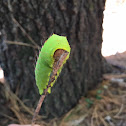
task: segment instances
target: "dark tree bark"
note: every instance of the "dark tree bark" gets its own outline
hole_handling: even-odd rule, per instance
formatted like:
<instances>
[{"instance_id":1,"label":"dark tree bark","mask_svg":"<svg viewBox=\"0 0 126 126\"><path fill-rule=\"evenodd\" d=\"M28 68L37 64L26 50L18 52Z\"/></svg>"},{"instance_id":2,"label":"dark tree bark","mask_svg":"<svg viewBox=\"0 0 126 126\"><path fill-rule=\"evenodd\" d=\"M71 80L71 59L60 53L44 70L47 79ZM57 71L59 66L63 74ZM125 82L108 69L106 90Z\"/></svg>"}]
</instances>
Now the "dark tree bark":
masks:
<instances>
[{"instance_id":1,"label":"dark tree bark","mask_svg":"<svg viewBox=\"0 0 126 126\"><path fill-rule=\"evenodd\" d=\"M0 64L4 71L6 78L10 85L12 90L15 92L18 87L19 89L19 96L22 100L29 99L27 105L35 108L39 98L38 90L35 84L34 75L34 68L36 56L38 49L33 48L25 46L13 45L5 43L8 41L14 41L28 43L33 44L35 48L34 41L41 47L41 41L43 42L53 33L67 36L69 42L71 46L71 53L69 61L67 62L62 71L60 76L52 89L52 93L47 96L43 105L42 113L48 117L55 117L60 116L72 108L77 103L81 96L85 95L89 89L96 87L96 86L101 79L103 71L103 62L101 54L102 34L102 27L103 15L105 0L17 0L19 1L11 0L0 0L0 27L1 31L0 52ZM21 27L27 32L25 33L22 29L21 31ZM28 35L31 37L29 39Z\"/></svg>"}]
</instances>

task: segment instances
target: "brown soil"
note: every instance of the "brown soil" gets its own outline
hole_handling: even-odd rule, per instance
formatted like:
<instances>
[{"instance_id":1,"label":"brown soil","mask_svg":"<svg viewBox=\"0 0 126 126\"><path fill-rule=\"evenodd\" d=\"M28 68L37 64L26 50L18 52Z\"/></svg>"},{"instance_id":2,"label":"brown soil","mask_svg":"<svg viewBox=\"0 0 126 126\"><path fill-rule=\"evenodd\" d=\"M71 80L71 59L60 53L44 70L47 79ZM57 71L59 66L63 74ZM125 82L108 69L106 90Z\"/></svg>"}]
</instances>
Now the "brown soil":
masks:
<instances>
[{"instance_id":1,"label":"brown soil","mask_svg":"<svg viewBox=\"0 0 126 126\"><path fill-rule=\"evenodd\" d=\"M117 53L116 55L112 55L107 57L105 57L108 63L109 63L115 66L119 66L118 67L126 69L126 51L122 53Z\"/></svg>"}]
</instances>

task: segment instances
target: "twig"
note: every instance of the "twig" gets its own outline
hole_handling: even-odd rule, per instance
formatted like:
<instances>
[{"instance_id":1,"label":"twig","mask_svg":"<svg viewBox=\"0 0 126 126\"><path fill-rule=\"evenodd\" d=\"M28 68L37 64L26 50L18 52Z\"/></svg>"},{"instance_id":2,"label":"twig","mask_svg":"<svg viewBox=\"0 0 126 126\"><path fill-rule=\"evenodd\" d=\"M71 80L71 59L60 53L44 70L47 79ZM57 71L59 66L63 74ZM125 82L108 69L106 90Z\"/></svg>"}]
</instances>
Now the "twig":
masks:
<instances>
[{"instance_id":1,"label":"twig","mask_svg":"<svg viewBox=\"0 0 126 126\"><path fill-rule=\"evenodd\" d=\"M44 93L44 95L41 95L40 99L39 100L37 107L34 113L34 115L32 121L32 126L34 126L36 119L37 116L39 112L41 107L46 95L47 95L48 88L47 88Z\"/></svg>"},{"instance_id":2,"label":"twig","mask_svg":"<svg viewBox=\"0 0 126 126\"><path fill-rule=\"evenodd\" d=\"M7 100L8 98L14 106L15 103L13 102L18 102L25 111L32 115L35 114L31 111L32 110L28 108L17 96L17 95L14 94L10 89L9 84L5 81L4 89L4 93Z\"/></svg>"},{"instance_id":3,"label":"twig","mask_svg":"<svg viewBox=\"0 0 126 126\"><path fill-rule=\"evenodd\" d=\"M28 34L24 29L14 17L12 17L12 19L14 22L14 23L18 25L18 26L21 30L27 37L36 47L38 47L39 50L40 48L35 42Z\"/></svg>"},{"instance_id":4,"label":"twig","mask_svg":"<svg viewBox=\"0 0 126 126\"><path fill-rule=\"evenodd\" d=\"M3 113L0 113L1 116L5 116L4 117L9 119L18 123L18 120L10 116Z\"/></svg>"},{"instance_id":5,"label":"twig","mask_svg":"<svg viewBox=\"0 0 126 126\"><path fill-rule=\"evenodd\" d=\"M124 106L123 104L122 104L120 109L119 112L113 117L117 117L122 113Z\"/></svg>"},{"instance_id":6,"label":"twig","mask_svg":"<svg viewBox=\"0 0 126 126\"><path fill-rule=\"evenodd\" d=\"M91 126L94 126L94 121L92 120L96 119L96 123L99 125L97 118L98 119L97 109L98 109L97 105L96 105L92 114L91 121Z\"/></svg>"},{"instance_id":7,"label":"twig","mask_svg":"<svg viewBox=\"0 0 126 126\"><path fill-rule=\"evenodd\" d=\"M55 61L53 66L53 70L50 76L50 80L49 80L47 88L45 89L43 95L41 95L41 96L38 103L37 107L34 113L34 115L32 119L32 123L31 126L34 126L36 119L37 116L39 112L43 102L47 94L48 90L51 86L52 82L55 80L55 76L56 76L58 71L63 64L63 62L67 56L68 54L68 52L64 50L60 49L58 50L54 53L54 57Z\"/></svg>"},{"instance_id":8,"label":"twig","mask_svg":"<svg viewBox=\"0 0 126 126\"><path fill-rule=\"evenodd\" d=\"M99 118L103 124L104 126L108 126L106 122L104 120L101 115L97 115L99 116Z\"/></svg>"},{"instance_id":9,"label":"twig","mask_svg":"<svg viewBox=\"0 0 126 126\"><path fill-rule=\"evenodd\" d=\"M21 42L14 41L10 41L6 40L5 42L8 44L13 44L17 45L26 46L34 48L39 48L33 45Z\"/></svg>"},{"instance_id":10,"label":"twig","mask_svg":"<svg viewBox=\"0 0 126 126\"><path fill-rule=\"evenodd\" d=\"M10 2L10 0L7 0L8 4L8 8L11 13L11 17L13 21L21 30L32 43L39 49L40 49L39 45L37 44L36 43L31 37L30 35L29 37L29 35L25 30L14 17L13 12L13 8Z\"/></svg>"}]
</instances>

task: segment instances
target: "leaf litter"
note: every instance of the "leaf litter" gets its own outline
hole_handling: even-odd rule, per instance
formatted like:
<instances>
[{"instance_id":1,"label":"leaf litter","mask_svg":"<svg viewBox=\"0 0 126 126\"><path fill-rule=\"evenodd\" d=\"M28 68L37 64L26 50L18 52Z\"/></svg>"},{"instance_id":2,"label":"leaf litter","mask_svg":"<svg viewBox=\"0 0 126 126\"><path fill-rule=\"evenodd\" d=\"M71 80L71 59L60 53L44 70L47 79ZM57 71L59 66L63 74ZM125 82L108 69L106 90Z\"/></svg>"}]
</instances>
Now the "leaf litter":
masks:
<instances>
[{"instance_id":1,"label":"leaf litter","mask_svg":"<svg viewBox=\"0 0 126 126\"><path fill-rule=\"evenodd\" d=\"M125 80L126 76L124 75L107 74L103 76L104 78L102 82L97 88L90 91L88 93L86 97L81 97L81 98L76 106L63 116L62 117L53 119L47 122L43 121L44 117L44 116L39 115L38 118L37 123L41 126L126 126L126 84ZM2 92L0 92L0 98L2 102L3 103L0 102L2 108L0 114L0 125L4 126L11 123L26 124L30 124L33 114L33 108L30 108L25 105L18 97L18 96L11 91L8 84L7 83L3 85L0 85L0 88Z\"/></svg>"}]
</instances>

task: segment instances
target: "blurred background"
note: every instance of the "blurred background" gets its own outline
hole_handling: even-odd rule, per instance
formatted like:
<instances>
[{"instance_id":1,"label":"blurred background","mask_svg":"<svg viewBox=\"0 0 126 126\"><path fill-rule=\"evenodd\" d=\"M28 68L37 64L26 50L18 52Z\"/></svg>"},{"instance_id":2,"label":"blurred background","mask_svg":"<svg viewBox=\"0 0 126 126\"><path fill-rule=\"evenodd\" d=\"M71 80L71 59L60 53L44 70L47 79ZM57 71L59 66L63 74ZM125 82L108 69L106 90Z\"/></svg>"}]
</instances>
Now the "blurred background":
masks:
<instances>
[{"instance_id":1,"label":"blurred background","mask_svg":"<svg viewBox=\"0 0 126 126\"><path fill-rule=\"evenodd\" d=\"M103 37L102 52L103 56L107 56L114 55L117 53L121 53L125 51L126 51L126 45L125 47L126 37L125 35L126 31L126 14L125 16L126 8L126 1L124 0L107 0L106 3L104 14L103 27L104 31L103 29Z\"/></svg>"},{"instance_id":2,"label":"blurred background","mask_svg":"<svg viewBox=\"0 0 126 126\"><path fill-rule=\"evenodd\" d=\"M47 96L42 107L36 123L42 126L126 126L126 48L126 13L126 0L98 0L94 1L90 0L82 1L84 0L65 0L61 1L57 0L48 1L44 0L30 0L14 1L6 0L8 1L0 0L0 16L1 14L0 23L1 24L0 31L0 110L1 108L0 117L0 126L7 126L10 124L30 124L36 107L40 96L35 83L34 74L34 69L37 55L39 55L39 50L47 38L54 33L61 35L66 36L71 46L71 55L69 60L64 67L62 72L56 83L52 89L52 93Z\"/></svg>"}]
</instances>

